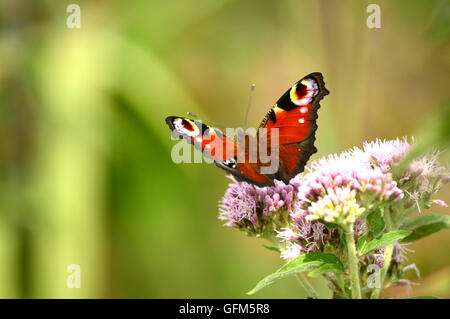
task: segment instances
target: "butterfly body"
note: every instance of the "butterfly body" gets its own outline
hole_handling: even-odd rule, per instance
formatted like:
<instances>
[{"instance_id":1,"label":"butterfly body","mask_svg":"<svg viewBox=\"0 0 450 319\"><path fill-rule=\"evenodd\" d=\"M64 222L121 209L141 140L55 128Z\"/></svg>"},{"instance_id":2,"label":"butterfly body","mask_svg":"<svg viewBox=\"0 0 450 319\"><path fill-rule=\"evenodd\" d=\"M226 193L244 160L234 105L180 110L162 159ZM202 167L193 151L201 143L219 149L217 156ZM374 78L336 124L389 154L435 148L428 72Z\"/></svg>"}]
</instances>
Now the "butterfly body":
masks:
<instances>
[{"instance_id":1,"label":"butterfly body","mask_svg":"<svg viewBox=\"0 0 450 319\"><path fill-rule=\"evenodd\" d=\"M234 176L238 180L245 181L260 186L273 185L273 179L281 180L288 183L291 178L303 171L306 164L311 155L317 151L314 145L316 128L317 112L320 107L319 101L330 92L325 88L322 73L311 73L300 80L287 90L269 111L262 122L256 135L249 135L244 132L238 133L237 141L224 135L221 131L194 120L172 116L166 118L166 122L174 134L187 140L209 157L213 159L216 165ZM275 170L270 170L272 163L267 162L267 158L276 155L278 163Z\"/></svg>"}]
</instances>

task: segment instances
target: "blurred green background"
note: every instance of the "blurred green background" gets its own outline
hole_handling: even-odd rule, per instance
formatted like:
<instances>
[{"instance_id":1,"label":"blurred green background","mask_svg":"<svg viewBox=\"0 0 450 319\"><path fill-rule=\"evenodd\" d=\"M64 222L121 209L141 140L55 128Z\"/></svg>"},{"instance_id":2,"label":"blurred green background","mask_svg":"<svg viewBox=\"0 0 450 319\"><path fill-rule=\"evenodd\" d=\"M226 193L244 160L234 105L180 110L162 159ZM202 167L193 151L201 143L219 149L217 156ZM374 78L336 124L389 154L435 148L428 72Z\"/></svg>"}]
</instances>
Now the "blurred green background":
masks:
<instances>
[{"instance_id":1,"label":"blurred green background","mask_svg":"<svg viewBox=\"0 0 450 319\"><path fill-rule=\"evenodd\" d=\"M184 115L189 111L229 127L243 126L250 85L255 82L256 89L249 117L249 126L257 126L268 109L291 84L310 72L322 71L331 94L325 98L319 113L317 141L318 152L312 159L362 144L366 140L412 136L431 147L446 148L449 140L450 1L434 0L369 1L295 0L271 1L252 0L88 1L54 1L1 0L0 8L0 298L246 298L245 293L260 279L280 266L283 262L276 253L263 249L262 241L224 227L218 219L217 204L229 184L222 171L209 164L173 164L170 154L174 142L164 121L167 115ZM392 290L390 294L400 296L432 294L450 298L450 232L442 232L412 244L409 260L420 268L423 279L407 276L422 285ZM296 281L292 279L278 282L253 297L260 298L301 298L306 296ZM366 28L367 6L372 2L381 6L381 29ZM71 2L81 6L81 29L68 29L66 8ZM68 264L79 264L81 268L81 289L69 289L66 285ZM440 193L440 199L450 202L450 191L448 187ZM322 291L327 291L323 281L316 279L312 282ZM448 214L448 209L433 207L432 212ZM442 161L449 161L445 152Z\"/></svg>"}]
</instances>

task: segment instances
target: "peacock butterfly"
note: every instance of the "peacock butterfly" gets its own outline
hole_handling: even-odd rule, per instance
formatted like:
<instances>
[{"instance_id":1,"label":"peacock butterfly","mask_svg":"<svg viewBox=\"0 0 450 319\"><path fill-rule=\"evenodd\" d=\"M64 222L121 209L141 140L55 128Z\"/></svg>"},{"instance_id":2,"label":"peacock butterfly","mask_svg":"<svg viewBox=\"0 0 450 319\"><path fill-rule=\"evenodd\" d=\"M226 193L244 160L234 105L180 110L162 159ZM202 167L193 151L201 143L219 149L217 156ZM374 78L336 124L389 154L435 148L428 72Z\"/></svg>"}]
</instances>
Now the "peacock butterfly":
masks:
<instances>
[{"instance_id":1,"label":"peacock butterfly","mask_svg":"<svg viewBox=\"0 0 450 319\"><path fill-rule=\"evenodd\" d=\"M256 136L246 136L242 139L235 140L227 137L220 130L208 126L199 121L173 116L166 117L166 122L172 131L177 137L186 139L207 156L213 159L216 165L231 174L238 180L261 186L273 185L273 179L281 180L288 183L291 178L303 171L305 166L311 155L317 151L314 144L317 127L316 121L318 116L317 112L320 107L319 101L330 92L325 88L322 73L315 72L304 77L287 90L269 111L260 125ZM267 173L267 162L263 161L261 156L253 157L251 145L256 145L259 151L263 150L271 154L277 154L278 164L275 171Z\"/></svg>"}]
</instances>

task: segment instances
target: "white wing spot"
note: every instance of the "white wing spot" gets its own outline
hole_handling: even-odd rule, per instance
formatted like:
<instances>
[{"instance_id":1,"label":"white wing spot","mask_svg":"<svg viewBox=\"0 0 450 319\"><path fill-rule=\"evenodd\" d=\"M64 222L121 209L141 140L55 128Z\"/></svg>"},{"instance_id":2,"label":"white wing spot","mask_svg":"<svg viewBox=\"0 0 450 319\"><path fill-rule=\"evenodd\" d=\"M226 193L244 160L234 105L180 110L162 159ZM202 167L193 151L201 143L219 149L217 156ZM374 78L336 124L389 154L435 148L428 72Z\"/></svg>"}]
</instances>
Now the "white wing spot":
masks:
<instances>
[{"instance_id":1,"label":"white wing spot","mask_svg":"<svg viewBox=\"0 0 450 319\"><path fill-rule=\"evenodd\" d=\"M173 124L175 128L179 133L184 134L185 134L192 137L200 135L197 127L192 121L186 119L192 126L194 129L195 130L191 131L185 128L183 124L183 120L179 118L178 118L173 121Z\"/></svg>"},{"instance_id":2,"label":"white wing spot","mask_svg":"<svg viewBox=\"0 0 450 319\"><path fill-rule=\"evenodd\" d=\"M225 166L233 168L233 169L236 168L236 162L234 158L231 158L222 162Z\"/></svg>"}]
</instances>

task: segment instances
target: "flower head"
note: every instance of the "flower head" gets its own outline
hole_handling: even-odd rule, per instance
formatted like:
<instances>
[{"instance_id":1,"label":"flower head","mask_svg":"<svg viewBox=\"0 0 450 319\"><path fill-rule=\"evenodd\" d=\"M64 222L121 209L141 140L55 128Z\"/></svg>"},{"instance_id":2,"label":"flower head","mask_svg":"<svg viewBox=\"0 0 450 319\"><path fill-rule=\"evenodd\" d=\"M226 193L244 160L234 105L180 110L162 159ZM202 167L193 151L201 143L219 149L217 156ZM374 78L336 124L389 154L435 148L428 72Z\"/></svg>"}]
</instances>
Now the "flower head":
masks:
<instances>
[{"instance_id":1,"label":"flower head","mask_svg":"<svg viewBox=\"0 0 450 319\"><path fill-rule=\"evenodd\" d=\"M279 210L286 209L290 209L294 194L294 187L291 185L286 185L280 181L275 181L275 186L265 187L260 187L252 185L246 182L238 182L232 176L228 177L234 182L230 184L223 198L219 203L219 219L227 221L225 226L241 228L252 232L259 233L264 230L265 225L273 214Z\"/></svg>"},{"instance_id":2,"label":"flower head","mask_svg":"<svg viewBox=\"0 0 450 319\"><path fill-rule=\"evenodd\" d=\"M297 257L305 252L305 249L300 245L296 243L290 243L286 246L285 250L282 251L280 255L283 259L288 260L295 259L293 258Z\"/></svg>"},{"instance_id":3,"label":"flower head","mask_svg":"<svg viewBox=\"0 0 450 319\"><path fill-rule=\"evenodd\" d=\"M313 220L322 219L326 222L332 223L337 221L337 219L348 220L348 218L352 224L358 216L365 212L365 207L360 207L356 200L356 194L355 190L351 190L348 186L334 189L332 188L328 189L327 194L321 197L316 201L311 203L311 204L308 208L309 215L307 216L307 220Z\"/></svg>"},{"instance_id":4,"label":"flower head","mask_svg":"<svg viewBox=\"0 0 450 319\"><path fill-rule=\"evenodd\" d=\"M421 193L433 193L435 189L441 186L444 182L445 178L447 174L447 169L440 165L438 161L439 152L432 152L419 157L412 161L409 165L407 169L405 177L400 181L409 181L415 184L417 191Z\"/></svg>"},{"instance_id":5,"label":"flower head","mask_svg":"<svg viewBox=\"0 0 450 319\"><path fill-rule=\"evenodd\" d=\"M384 172L388 172L392 167L394 165L398 163L410 150L410 146L405 136L403 139L387 140L389 141L377 139L372 142L365 142L363 146L364 152L367 156L369 161L374 161L377 166Z\"/></svg>"},{"instance_id":6,"label":"flower head","mask_svg":"<svg viewBox=\"0 0 450 319\"><path fill-rule=\"evenodd\" d=\"M237 182L234 184L231 183L225 195L219 204L219 209L220 213L219 218L227 221L226 225L230 227L236 226L245 227L258 223L257 208L257 197L256 190L250 184Z\"/></svg>"},{"instance_id":7,"label":"flower head","mask_svg":"<svg viewBox=\"0 0 450 319\"><path fill-rule=\"evenodd\" d=\"M282 228L281 231L277 231L277 235L276 237L282 240L287 242L290 241L298 241L300 240L302 236L298 233L293 230L292 228L289 228L285 227L287 228Z\"/></svg>"},{"instance_id":8,"label":"flower head","mask_svg":"<svg viewBox=\"0 0 450 319\"><path fill-rule=\"evenodd\" d=\"M433 203L439 206L447 208L448 206L444 201L437 199L432 201L434 202Z\"/></svg>"},{"instance_id":9,"label":"flower head","mask_svg":"<svg viewBox=\"0 0 450 319\"><path fill-rule=\"evenodd\" d=\"M290 182L296 187L298 200L296 204L297 210L290 215L294 221L299 214L308 212L308 220L322 220L326 222L352 223L369 208L373 208L376 203L392 200L396 201L403 198L403 193L397 186L390 173L384 173L380 167L371 167L366 157L362 151L356 148L350 152L346 152L339 155L332 155L314 162L310 165L314 169L310 173L298 176Z\"/></svg>"}]
</instances>

